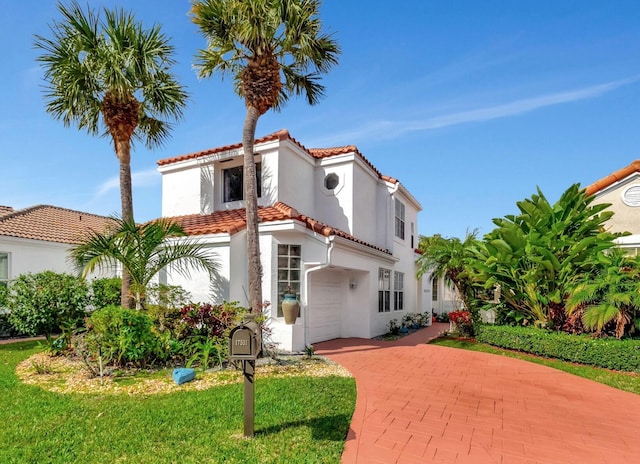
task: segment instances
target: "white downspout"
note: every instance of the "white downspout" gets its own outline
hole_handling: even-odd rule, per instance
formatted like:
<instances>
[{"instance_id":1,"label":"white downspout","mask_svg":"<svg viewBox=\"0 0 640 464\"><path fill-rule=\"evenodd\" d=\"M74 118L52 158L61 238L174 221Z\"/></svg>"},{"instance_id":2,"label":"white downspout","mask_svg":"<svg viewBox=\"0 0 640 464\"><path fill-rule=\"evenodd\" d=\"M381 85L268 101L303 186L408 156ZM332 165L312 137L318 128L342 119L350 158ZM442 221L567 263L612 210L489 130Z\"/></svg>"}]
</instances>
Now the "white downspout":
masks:
<instances>
[{"instance_id":1,"label":"white downspout","mask_svg":"<svg viewBox=\"0 0 640 464\"><path fill-rule=\"evenodd\" d=\"M388 202L387 205L394 213L392 216L387 209L387 222L391 219L390 223L395 230L395 202L391 201L390 207ZM392 244L393 237L395 232L391 232L391 241L389 238L389 226L386 229L386 242L389 249L392 249L392 247L388 245ZM399 188L401 182L397 181L394 186L389 193L391 199L393 200L393 196Z\"/></svg>"},{"instance_id":2,"label":"white downspout","mask_svg":"<svg viewBox=\"0 0 640 464\"><path fill-rule=\"evenodd\" d=\"M308 346L309 318L308 304L309 298L309 273L328 268L331 262L331 256L334 245L334 235L331 235L326 238L327 249L326 262L317 264L315 263L306 263L314 266L305 270L304 275L304 290L305 288L303 305L304 325L304 343L305 347Z\"/></svg>"}]
</instances>

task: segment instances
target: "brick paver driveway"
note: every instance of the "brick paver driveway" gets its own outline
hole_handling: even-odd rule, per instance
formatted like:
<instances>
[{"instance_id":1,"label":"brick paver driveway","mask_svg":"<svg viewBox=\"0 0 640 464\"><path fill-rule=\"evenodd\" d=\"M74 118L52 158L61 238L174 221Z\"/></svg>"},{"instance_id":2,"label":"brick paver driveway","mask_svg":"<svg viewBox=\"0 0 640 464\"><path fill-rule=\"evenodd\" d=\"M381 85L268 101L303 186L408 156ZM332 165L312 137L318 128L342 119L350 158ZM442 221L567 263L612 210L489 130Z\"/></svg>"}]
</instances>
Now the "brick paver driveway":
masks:
<instances>
[{"instance_id":1,"label":"brick paver driveway","mask_svg":"<svg viewBox=\"0 0 640 464\"><path fill-rule=\"evenodd\" d=\"M316 344L316 352L337 361L351 371L357 382L358 399L342 459L342 463L419 463L442 462L460 464L499 463L503 464L538 463L613 464L640 463L640 396L615 389L543 366L506 357L423 344L447 326L435 324L397 342L380 342L362 339L340 339Z\"/></svg>"}]
</instances>

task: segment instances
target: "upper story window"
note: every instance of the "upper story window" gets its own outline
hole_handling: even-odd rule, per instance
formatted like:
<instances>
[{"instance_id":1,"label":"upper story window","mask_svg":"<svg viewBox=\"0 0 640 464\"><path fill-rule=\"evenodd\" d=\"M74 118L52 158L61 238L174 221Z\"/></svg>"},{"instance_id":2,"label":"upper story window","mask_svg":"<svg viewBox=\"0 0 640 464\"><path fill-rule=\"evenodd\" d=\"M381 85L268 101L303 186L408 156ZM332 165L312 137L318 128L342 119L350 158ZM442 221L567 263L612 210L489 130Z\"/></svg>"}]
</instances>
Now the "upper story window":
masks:
<instances>
[{"instance_id":1,"label":"upper story window","mask_svg":"<svg viewBox=\"0 0 640 464\"><path fill-rule=\"evenodd\" d=\"M242 165L223 170L223 201L226 202L240 201L244 199L244 193L243 176L244 168ZM257 196L261 198L261 163L257 162L256 167Z\"/></svg>"},{"instance_id":2,"label":"upper story window","mask_svg":"<svg viewBox=\"0 0 640 464\"><path fill-rule=\"evenodd\" d=\"M7 286L9 278L9 259L8 253L4 253L0 252L0 286Z\"/></svg>"},{"instance_id":3,"label":"upper story window","mask_svg":"<svg viewBox=\"0 0 640 464\"><path fill-rule=\"evenodd\" d=\"M405 205L399 200L395 198L395 236L401 239L405 239Z\"/></svg>"},{"instance_id":4,"label":"upper story window","mask_svg":"<svg viewBox=\"0 0 640 464\"><path fill-rule=\"evenodd\" d=\"M622 199L624 203L628 206L632 207L636 207L640 206L640 185L633 185L625 190L622 194Z\"/></svg>"},{"instance_id":5,"label":"upper story window","mask_svg":"<svg viewBox=\"0 0 640 464\"><path fill-rule=\"evenodd\" d=\"M338 175L334 173L329 173L331 174L326 175L324 179L324 185L327 190L334 190L339 184L339 179Z\"/></svg>"}]
</instances>

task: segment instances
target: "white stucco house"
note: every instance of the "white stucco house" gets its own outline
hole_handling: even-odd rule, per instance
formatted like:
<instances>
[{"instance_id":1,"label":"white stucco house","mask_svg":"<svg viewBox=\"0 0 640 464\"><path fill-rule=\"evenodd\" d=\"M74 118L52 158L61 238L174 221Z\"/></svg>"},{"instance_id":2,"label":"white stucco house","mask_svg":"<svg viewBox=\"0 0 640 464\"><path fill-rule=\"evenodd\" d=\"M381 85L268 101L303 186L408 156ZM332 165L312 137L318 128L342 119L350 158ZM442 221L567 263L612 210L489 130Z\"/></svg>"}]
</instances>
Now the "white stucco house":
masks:
<instances>
[{"instance_id":1,"label":"white stucco house","mask_svg":"<svg viewBox=\"0 0 640 464\"><path fill-rule=\"evenodd\" d=\"M609 210L613 211L614 215L607 223L608 229L612 232L627 232L631 234L617 239L619 246L625 249L633 256L640 254L640 160L635 160L630 164L589 185L585 190L590 195L595 195L595 203L611 203Z\"/></svg>"},{"instance_id":2,"label":"white stucco house","mask_svg":"<svg viewBox=\"0 0 640 464\"><path fill-rule=\"evenodd\" d=\"M0 285L5 285L23 273L35 273L46 271L75 274L78 270L68 261L68 253L71 247L79 243L89 230L103 231L110 219L106 217L49 205L38 205L16 211L10 206L0 206Z\"/></svg>"},{"instance_id":3,"label":"white stucco house","mask_svg":"<svg viewBox=\"0 0 640 464\"><path fill-rule=\"evenodd\" d=\"M271 303L268 309L274 340L282 350L297 351L312 343L340 337L373 337L387 332L389 321L409 313L431 311L431 286L429 274L418 280L416 274L418 214L422 206L398 180L381 174L354 146L313 149L307 148L283 130L255 140L255 157L258 178L261 258L263 270L263 297ZM158 164L162 179L162 216L172 218L182 225L188 235L207 242L217 255L222 266L219 279L212 283L206 274L192 275L189 280L173 275L166 276L167 283L181 285L191 293L196 301L220 302L224 300L247 304L247 254L242 179L242 145L239 143L160 160ZM300 315L294 325L285 325L280 305L286 286L294 288L301 303Z\"/></svg>"}]
</instances>

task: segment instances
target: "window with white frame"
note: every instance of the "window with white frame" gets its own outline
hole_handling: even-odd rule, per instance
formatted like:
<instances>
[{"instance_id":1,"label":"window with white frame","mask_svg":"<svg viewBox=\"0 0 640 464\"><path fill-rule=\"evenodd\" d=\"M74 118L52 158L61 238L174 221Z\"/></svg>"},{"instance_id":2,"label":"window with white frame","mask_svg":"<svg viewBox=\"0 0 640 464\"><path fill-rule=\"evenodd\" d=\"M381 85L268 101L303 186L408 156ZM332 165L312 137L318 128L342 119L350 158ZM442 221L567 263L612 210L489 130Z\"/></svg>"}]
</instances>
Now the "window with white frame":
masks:
<instances>
[{"instance_id":1,"label":"window with white frame","mask_svg":"<svg viewBox=\"0 0 640 464\"><path fill-rule=\"evenodd\" d=\"M242 165L223 170L223 201L226 202L240 201L244 199L244 186L243 182L244 168ZM261 198L261 163L255 163L256 170L257 196Z\"/></svg>"},{"instance_id":2,"label":"window with white frame","mask_svg":"<svg viewBox=\"0 0 640 464\"><path fill-rule=\"evenodd\" d=\"M278 304L277 313L278 317L283 317L282 306L281 304L285 294L289 291L295 294L299 300L300 295L301 257L301 245L278 244Z\"/></svg>"},{"instance_id":3,"label":"window with white frame","mask_svg":"<svg viewBox=\"0 0 640 464\"><path fill-rule=\"evenodd\" d=\"M436 277L432 277L432 301L438 301L438 280Z\"/></svg>"},{"instance_id":4,"label":"window with white frame","mask_svg":"<svg viewBox=\"0 0 640 464\"><path fill-rule=\"evenodd\" d=\"M8 253L0 252L0 286L7 286L9 278L9 257Z\"/></svg>"},{"instance_id":5,"label":"window with white frame","mask_svg":"<svg viewBox=\"0 0 640 464\"><path fill-rule=\"evenodd\" d=\"M405 239L405 205L399 200L395 198L395 236L401 239Z\"/></svg>"},{"instance_id":6,"label":"window with white frame","mask_svg":"<svg viewBox=\"0 0 640 464\"><path fill-rule=\"evenodd\" d=\"M404 310L404 273L400 272L394 272L394 310L399 311Z\"/></svg>"},{"instance_id":7,"label":"window with white frame","mask_svg":"<svg viewBox=\"0 0 640 464\"><path fill-rule=\"evenodd\" d=\"M390 312L391 283L391 271L387 269L379 268L379 291L378 312Z\"/></svg>"}]
</instances>

